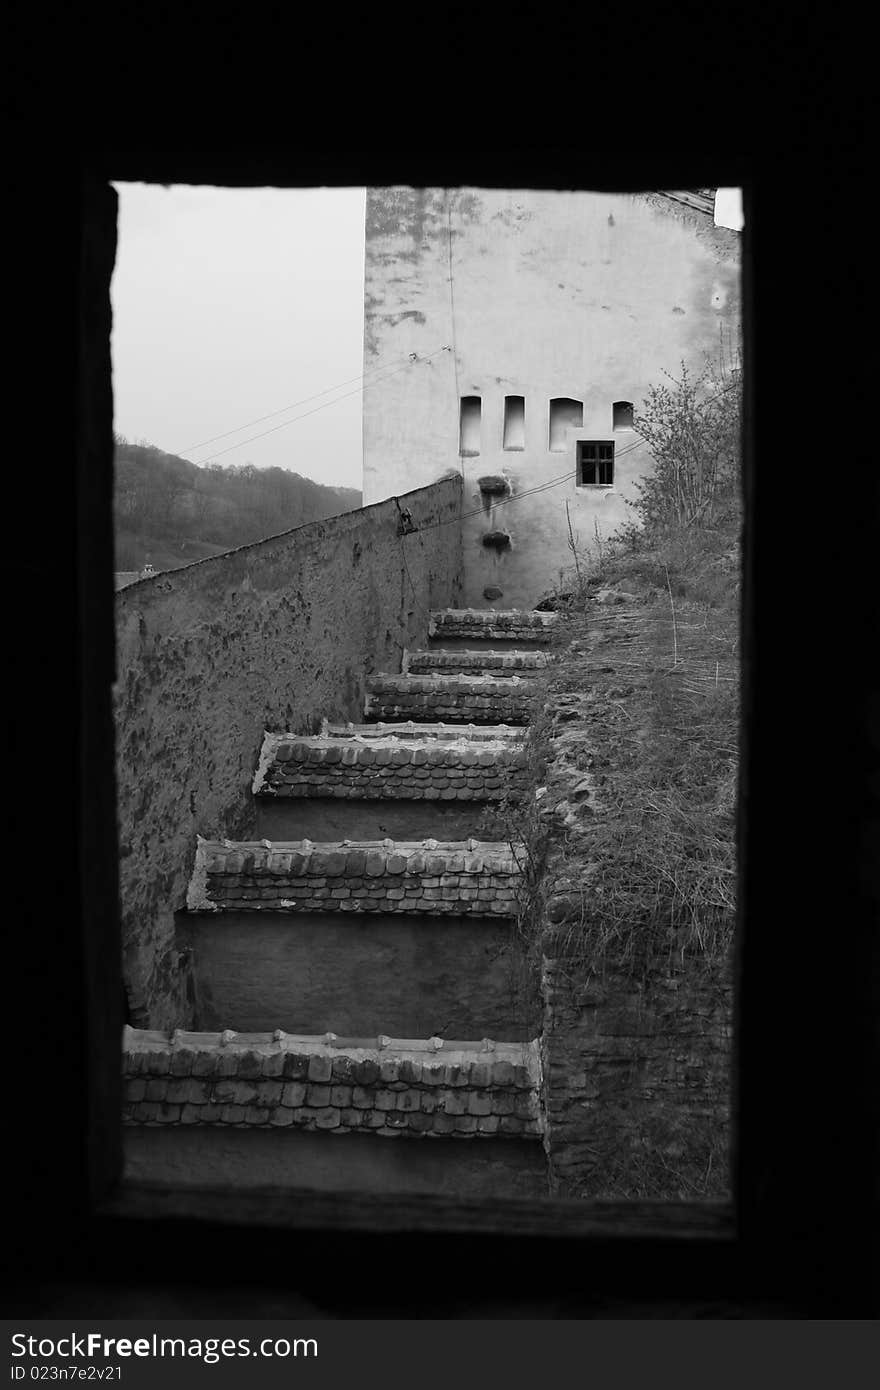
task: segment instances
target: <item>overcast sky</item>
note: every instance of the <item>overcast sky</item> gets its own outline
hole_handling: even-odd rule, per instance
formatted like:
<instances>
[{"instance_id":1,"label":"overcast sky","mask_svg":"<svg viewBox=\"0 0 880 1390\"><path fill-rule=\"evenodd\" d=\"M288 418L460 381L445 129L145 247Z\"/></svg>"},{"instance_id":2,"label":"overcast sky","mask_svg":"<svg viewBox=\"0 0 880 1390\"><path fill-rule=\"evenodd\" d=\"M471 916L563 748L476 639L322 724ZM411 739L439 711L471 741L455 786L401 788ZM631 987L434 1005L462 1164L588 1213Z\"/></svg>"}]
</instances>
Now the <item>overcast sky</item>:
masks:
<instances>
[{"instance_id":1,"label":"overcast sky","mask_svg":"<svg viewBox=\"0 0 880 1390\"><path fill-rule=\"evenodd\" d=\"M142 439L200 464L225 449L218 462L286 467L325 484L361 487L361 378L363 363L364 189L278 190L120 184L118 257L112 283L114 407L115 429L132 441ZM332 387L338 389L248 428L238 428ZM307 416L249 444L242 442L298 415ZM230 430L239 432L195 451L189 447Z\"/></svg>"},{"instance_id":2,"label":"overcast sky","mask_svg":"<svg viewBox=\"0 0 880 1390\"><path fill-rule=\"evenodd\" d=\"M363 369L364 188L281 190L119 184L119 243L112 285L114 409L115 430L133 441L142 440L201 464L219 454L218 462L286 467L322 483L360 488L362 456L360 379ZM739 228L742 224L740 190L721 189L716 200L716 223Z\"/></svg>"}]
</instances>

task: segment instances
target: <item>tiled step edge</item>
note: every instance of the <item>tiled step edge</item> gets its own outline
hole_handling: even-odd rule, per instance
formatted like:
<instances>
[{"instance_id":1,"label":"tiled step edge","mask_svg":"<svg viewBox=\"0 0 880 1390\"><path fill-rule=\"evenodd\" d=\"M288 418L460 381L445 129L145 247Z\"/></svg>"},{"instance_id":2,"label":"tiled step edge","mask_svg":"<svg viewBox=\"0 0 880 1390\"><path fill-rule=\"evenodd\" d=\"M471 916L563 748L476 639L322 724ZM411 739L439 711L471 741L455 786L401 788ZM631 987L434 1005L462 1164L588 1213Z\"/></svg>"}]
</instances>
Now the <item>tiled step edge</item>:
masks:
<instances>
[{"instance_id":1,"label":"tiled step edge","mask_svg":"<svg viewBox=\"0 0 880 1390\"><path fill-rule=\"evenodd\" d=\"M195 864L187 895L187 910L199 913L229 911L393 913L498 917L516 917L523 878L524 848L496 841L349 841L314 844L309 840L245 842L210 841L198 836Z\"/></svg>"},{"instance_id":2,"label":"tiled step edge","mask_svg":"<svg viewBox=\"0 0 880 1390\"><path fill-rule=\"evenodd\" d=\"M503 724L449 724L442 722L423 722L414 720L365 723L331 723L325 719L322 723L321 734L325 736L338 736L372 740L380 739L434 741L466 740L479 743L502 741L509 744L522 744L528 736L528 731L522 727Z\"/></svg>"},{"instance_id":3,"label":"tiled step edge","mask_svg":"<svg viewBox=\"0 0 880 1390\"><path fill-rule=\"evenodd\" d=\"M266 733L252 789L254 795L272 799L326 797L358 799L392 799L487 802L522 799L527 787L526 754L524 747L509 740L485 741L478 745L468 739L426 740L394 738L368 740L341 736L304 736Z\"/></svg>"},{"instance_id":4,"label":"tiled step edge","mask_svg":"<svg viewBox=\"0 0 880 1390\"><path fill-rule=\"evenodd\" d=\"M555 613L513 610L464 610L446 609L431 613L428 633L429 637L438 640L476 639L481 641L502 640L519 640L549 645L558 619Z\"/></svg>"},{"instance_id":5,"label":"tiled step edge","mask_svg":"<svg viewBox=\"0 0 880 1390\"><path fill-rule=\"evenodd\" d=\"M520 725L528 723L537 690L536 681L517 677L486 677L462 675L414 676L381 674L366 679L365 715L367 719L426 718L452 723L500 722Z\"/></svg>"},{"instance_id":6,"label":"tiled step edge","mask_svg":"<svg viewBox=\"0 0 880 1390\"><path fill-rule=\"evenodd\" d=\"M469 1042L447 1042L443 1040L355 1039L268 1034L158 1032L125 1027L123 1041L123 1122L131 1126L208 1125L244 1128L288 1128L335 1133L373 1133L380 1137L505 1138L540 1139L542 1132L539 1043Z\"/></svg>"},{"instance_id":7,"label":"tiled step edge","mask_svg":"<svg viewBox=\"0 0 880 1390\"><path fill-rule=\"evenodd\" d=\"M402 665L402 674L476 674L497 672L502 675L510 675L520 672L532 672L544 670L549 665L550 658L547 653L540 651L507 651L503 652L455 651L434 651L405 652Z\"/></svg>"}]
</instances>

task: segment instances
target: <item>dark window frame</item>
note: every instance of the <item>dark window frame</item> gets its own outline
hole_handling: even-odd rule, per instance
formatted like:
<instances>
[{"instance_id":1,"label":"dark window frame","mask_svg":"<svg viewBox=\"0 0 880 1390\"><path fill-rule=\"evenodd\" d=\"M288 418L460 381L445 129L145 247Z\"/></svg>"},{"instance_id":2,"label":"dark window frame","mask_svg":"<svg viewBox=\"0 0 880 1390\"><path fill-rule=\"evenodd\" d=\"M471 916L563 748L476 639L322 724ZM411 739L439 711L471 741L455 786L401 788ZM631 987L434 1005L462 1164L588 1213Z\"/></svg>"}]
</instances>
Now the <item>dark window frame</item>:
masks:
<instances>
[{"instance_id":1,"label":"dark window frame","mask_svg":"<svg viewBox=\"0 0 880 1390\"><path fill-rule=\"evenodd\" d=\"M614 440L579 440L576 444L576 486L581 487L611 487L614 483L615 455ZM584 456L595 450L595 456L590 458ZM593 477L585 477L588 470L592 471ZM610 450L610 455L603 455L602 450Z\"/></svg>"},{"instance_id":2,"label":"dark window frame","mask_svg":"<svg viewBox=\"0 0 880 1390\"><path fill-rule=\"evenodd\" d=\"M849 265L837 204L846 192L829 159L824 201L793 245L788 207L779 208L775 159L748 177L728 161L725 181L746 183L743 245L746 345L743 769L740 802L741 925L737 951L734 1201L732 1206L696 1203L557 1204L512 1212L506 1206L303 1194L298 1199L137 1189L121 1181L118 1046L123 1013L117 888L111 692L113 665L112 401L110 383L107 218L113 215L107 180L307 186L327 182L327 158L256 152L227 158L170 153L120 152L95 158L82 182L76 168L47 187L22 165L13 172L29 215L26 235L15 228L18 274L11 279L23 420L36 419L50 381L70 464L48 494L37 472L22 479L42 505L42 544L54 563L35 559L30 529L8 537L11 581L28 580L28 603L12 605L10 637L23 678L15 687L19 797L36 817L46 808L45 783L31 776L32 728L57 729L59 669L72 677L65 712L79 739L53 739L57 818L74 811L78 834L53 843L28 835L17 848L19 867L42 892L21 894L16 945L25 957L15 997L34 1065L56 1070L63 1051L64 1081L20 1129L9 1249L18 1288L50 1279L82 1278L84 1261L99 1284L129 1279L134 1250L142 1279L164 1284L198 1247L198 1278L222 1283L248 1266L252 1282L291 1278L345 1307L339 1272L346 1262L394 1285L415 1247L424 1270L446 1250L461 1272L461 1298L531 1297L537 1269L542 1290L578 1309L606 1298L768 1297L800 1316L866 1316L875 1306L858 1258L869 1249L874 1154L873 1110L864 1102L877 1033L870 986L876 901L850 820L815 817L816 780L830 802L867 815L871 741L859 672L814 670L793 701L792 674L818 625L833 624L830 597L793 605L779 546L813 524L811 490L792 490L782 471L757 467L785 454L787 426L774 416L780 390L797 396L799 369L789 349L847 301L836 280L800 300L775 296L775 285L796 272L808 279L817 246L836 267ZM466 161L412 173L418 185L557 186L545 155L495 159L490 177ZM872 586L867 562L864 587L850 583L846 605L834 604L834 630L841 650L865 639ZM811 709L839 696L843 682L851 702L843 746L819 748L808 737ZM335 183L406 181L406 161L333 160ZM848 576L871 551L870 507L848 517ZM618 190L617 156L581 161L582 187ZM643 160L634 182L647 188L674 181ZM809 1019L821 959L822 1028ZM788 860L778 830L786 819L798 852ZM760 352L753 355L756 298L761 300ZM45 894L63 904L56 921L46 919ZM429 1275L422 1303L435 1307L439 1296ZM76 332L45 335L51 316ZM846 921L846 951L827 925ZM833 1095L835 1118L816 1114Z\"/></svg>"}]
</instances>

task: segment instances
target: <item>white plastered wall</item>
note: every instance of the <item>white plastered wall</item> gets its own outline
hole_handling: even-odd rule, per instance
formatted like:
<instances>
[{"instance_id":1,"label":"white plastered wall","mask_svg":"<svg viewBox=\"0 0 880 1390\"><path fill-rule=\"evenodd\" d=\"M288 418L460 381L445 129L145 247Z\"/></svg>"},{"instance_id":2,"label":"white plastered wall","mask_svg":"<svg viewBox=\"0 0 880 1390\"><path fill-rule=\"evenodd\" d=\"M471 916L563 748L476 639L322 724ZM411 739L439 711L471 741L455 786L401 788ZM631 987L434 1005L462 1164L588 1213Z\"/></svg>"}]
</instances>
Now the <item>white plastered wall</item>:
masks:
<instances>
[{"instance_id":1,"label":"white plastered wall","mask_svg":"<svg viewBox=\"0 0 880 1390\"><path fill-rule=\"evenodd\" d=\"M364 424L364 504L417 487L455 469L464 474L465 548L465 604L476 607L530 607L558 581L559 571L571 565L566 503L579 544L586 550L633 516L626 503L651 461L632 429L613 431L613 402L634 401L637 411L648 389L685 361L694 367L718 348L721 328L728 351L739 338L739 235L713 225L712 217L655 194L599 194L514 190L368 189L366 219L366 302ZM577 487L574 450L578 439L614 440L616 460L613 486ZM549 401L556 396L583 401L584 427L567 431L564 451L549 449ZM473 394L482 398L480 453L462 458L459 453L459 399ZM504 399L508 394L525 397L525 446L520 450L503 449ZM511 502L483 498L477 480L502 474L509 480ZM486 548L482 537L500 530L510 537L506 549Z\"/></svg>"}]
</instances>

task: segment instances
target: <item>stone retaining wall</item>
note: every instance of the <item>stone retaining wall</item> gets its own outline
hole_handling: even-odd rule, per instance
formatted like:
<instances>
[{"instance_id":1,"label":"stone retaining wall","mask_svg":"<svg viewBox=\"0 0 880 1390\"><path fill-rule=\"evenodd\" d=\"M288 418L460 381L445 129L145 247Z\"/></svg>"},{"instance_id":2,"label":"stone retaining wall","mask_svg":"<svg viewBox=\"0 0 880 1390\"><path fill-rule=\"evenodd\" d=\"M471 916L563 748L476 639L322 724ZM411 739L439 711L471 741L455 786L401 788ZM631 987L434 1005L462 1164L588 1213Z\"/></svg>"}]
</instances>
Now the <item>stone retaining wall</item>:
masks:
<instances>
[{"instance_id":1,"label":"stone retaining wall","mask_svg":"<svg viewBox=\"0 0 880 1390\"><path fill-rule=\"evenodd\" d=\"M725 949L683 929L671 932L671 904L664 894L670 863L651 853L650 798L636 821L631 818L633 772L657 776L640 752L664 738L672 750L689 731L648 698L656 682L669 681L668 606L644 603L568 621L569 645L560 649L545 707L545 770L538 814L548 833L541 886L543 1028L547 1145L554 1188L559 1195L598 1199L719 1197L728 1195L732 1046L732 964ZM732 818L725 812L707 817L710 832L719 838L732 836ZM708 926L713 922L711 902L690 898L689 909ZM656 896L666 916L652 922L649 909ZM707 775L706 791L721 791ZM694 815L703 809L693 794ZM611 893L616 917L606 907Z\"/></svg>"},{"instance_id":2,"label":"stone retaining wall","mask_svg":"<svg viewBox=\"0 0 880 1390\"><path fill-rule=\"evenodd\" d=\"M377 670L398 670L403 652L425 643L430 608L454 601L461 583L460 480L449 479L408 494L403 502L421 531L402 548L398 532L400 512L392 499L135 583L117 592L117 677L115 703L123 951L130 1022L161 1025L192 1021L195 991L187 962L174 942L174 913L184 899L196 832L246 839L253 833L257 811L249 790L265 729L315 732L322 717L343 720L361 717L366 675Z\"/></svg>"},{"instance_id":3,"label":"stone retaining wall","mask_svg":"<svg viewBox=\"0 0 880 1390\"><path fill-rule=\"evenodd\" d=\"M732 1002L730 982L715 970L671 969L644 982L610 970L587 981L573 977L563 961L546 960L542 985L544 1000L543 1043L547 1077L544 1097L553 1183L559 1195L593 1197L654 1195L683 1196L727 1189L730 1135Z\"/></svg>"}]
</instances>

